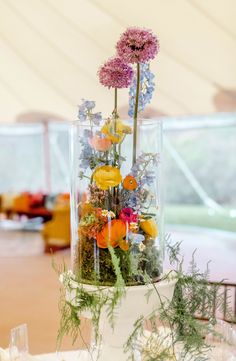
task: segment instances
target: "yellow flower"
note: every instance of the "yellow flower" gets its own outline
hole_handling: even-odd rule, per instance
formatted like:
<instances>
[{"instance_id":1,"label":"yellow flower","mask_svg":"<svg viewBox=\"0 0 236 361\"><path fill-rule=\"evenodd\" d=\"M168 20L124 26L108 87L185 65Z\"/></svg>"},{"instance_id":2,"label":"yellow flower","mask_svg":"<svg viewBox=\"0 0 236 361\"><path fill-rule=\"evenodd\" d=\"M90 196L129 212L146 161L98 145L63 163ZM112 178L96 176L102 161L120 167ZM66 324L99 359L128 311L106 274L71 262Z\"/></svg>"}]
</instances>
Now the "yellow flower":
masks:
<instances>
[{"instance_id":1,"label":"yellow flower","mask_svg":"<svg viewBox=\"0 0 236 361\"><path fill-rule=\"evenodd\" d=\"M132 132L131 128L123 123L119 118L115 120L113 119L108 119L102 128L101 131L106 137L108 139L114 143L121 143L124 138L125 134L131 134Z\"/></svg>"},{"instance_id":2,"label":"yellow flower","mask_svg":"<svg viewBox=\"0 0 236 361\"><path fill-rule=\"evenodd\" d=\"M139 228L138 223L136 222L130 222L130 231L134 233L138 233L137 232Z\"/></svg>"},{"instance_id":3,"label":"yellow flower","mask_svg":"<svg viewBox=\"0 0 236 361\"><path fill-rule=\"evenodd\" d=\"M113 211L109 211L105 209L104 208L101 212L101 214L103 217L110 218L115 218L115 213Z\"/></svg>"},{"instance_id":4,"label":"yellow flower","mask_svg":"<svg viewBox=\"0 0 236 361\"><path fill-rule=\"evenodd\" d=\"M158 233L158 228L156 222L155 223L154 219L149 219L145 220L141 220L140 225L141 229L148 235L153 238L157 237Z\"/></svg>"},{"instance_id":5,"label":"yellow flower","mask_svg":"<svg viewBox=\"0 0 236 361\"><path fill-rule=\"evenodd\" d=\"M101 190L106 190L110 187L114 187L118 185L122 181L122 177L119 169L111 166L109 165L104 165L106 166L101 166L96 169L93 174L93 179L95 182L98 188L103 189Z\"/></svg>"}]
</instances>

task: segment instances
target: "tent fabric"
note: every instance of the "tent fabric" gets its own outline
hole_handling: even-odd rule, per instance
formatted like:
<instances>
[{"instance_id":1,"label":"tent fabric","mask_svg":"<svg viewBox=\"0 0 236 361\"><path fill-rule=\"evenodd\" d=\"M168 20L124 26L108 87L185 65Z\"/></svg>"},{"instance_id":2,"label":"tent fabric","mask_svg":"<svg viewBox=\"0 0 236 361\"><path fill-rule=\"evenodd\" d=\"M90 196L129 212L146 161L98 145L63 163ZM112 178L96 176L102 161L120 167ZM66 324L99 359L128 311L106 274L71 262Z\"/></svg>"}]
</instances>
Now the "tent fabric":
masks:
<instances>
[{"instance_id":1,"label":"tent fabric","mask_svg":"<svg viewBox=\"0 0 236 361\"><path fill-rule=\"evenodd\" d=\"M113 92L100 85L98 81L97 70L104 61L115 54L115 44L122 32L129 26L139 26L152 29L158 36L161 46L160 54L150 65L156 76L156 90L151 107L156 111L170 116L177 115L207 114L221 110L222 104L230 103L231 111L236 109L236 24L235 20L236 8L236 0L112 0L0 0L0 122L13 122L20 113L31 111L51 112L67 119L76 119L77 107L82 98L96 100L98 110L103 111L106 116L112 111L113 99ZM128 90L120 90L119 95L119 106L125 108L128 94Z\"/></svg>"}]
</instances>

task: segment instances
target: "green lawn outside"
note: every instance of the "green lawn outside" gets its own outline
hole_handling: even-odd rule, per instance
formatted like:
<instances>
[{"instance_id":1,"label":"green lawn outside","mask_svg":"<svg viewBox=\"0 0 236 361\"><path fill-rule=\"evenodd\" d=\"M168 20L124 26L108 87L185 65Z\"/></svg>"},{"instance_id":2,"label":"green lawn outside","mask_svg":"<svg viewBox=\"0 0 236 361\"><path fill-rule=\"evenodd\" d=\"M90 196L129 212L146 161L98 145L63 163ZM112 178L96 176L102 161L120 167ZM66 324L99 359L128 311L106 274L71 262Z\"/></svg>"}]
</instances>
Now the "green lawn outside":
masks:
<instances>
[{"instance_id":1,"label":"green lawn outside","mask_svg":"<svg viewBox=\"0 0 236 361\"><path fill-rule=\"evenodd\" d=\"M179 205L167 204L165 207L165 222L168 224L189 225L216 229L225 230L233 232L236 232L236 218L232 218L216 213L210 216L209 211L206 207L199 205Z\"/></svg>"}]
</instances>

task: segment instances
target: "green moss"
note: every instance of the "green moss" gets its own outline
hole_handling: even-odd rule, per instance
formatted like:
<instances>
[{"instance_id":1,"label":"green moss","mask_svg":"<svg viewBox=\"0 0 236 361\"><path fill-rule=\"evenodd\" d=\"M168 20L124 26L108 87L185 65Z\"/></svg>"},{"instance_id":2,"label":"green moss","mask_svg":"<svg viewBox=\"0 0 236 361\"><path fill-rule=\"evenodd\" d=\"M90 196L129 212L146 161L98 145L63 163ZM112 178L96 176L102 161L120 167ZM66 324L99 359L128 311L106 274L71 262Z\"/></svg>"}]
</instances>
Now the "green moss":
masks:
<instances>
[{"instance_id":1,"label":"green moss","mask_svg":"<svg viewBox=\"0 0 236 361\"><path fill-rule=\"evenodd\" d=\"M95 241L81 236L79 244L79 265L81 282L90 284L113 285L116 281L116 276L110 252L108 248L106 249L98 248ZM151 279L156 280L160 275L160 270L161 266L159 253L151 242L142 253L137 251L137 245L127 251L124 251L118 247L114 249L115 255L119 261L119 265L122 276L126 285L144 284L144 274L147 274Z\"/></svg>"}]
</instances>

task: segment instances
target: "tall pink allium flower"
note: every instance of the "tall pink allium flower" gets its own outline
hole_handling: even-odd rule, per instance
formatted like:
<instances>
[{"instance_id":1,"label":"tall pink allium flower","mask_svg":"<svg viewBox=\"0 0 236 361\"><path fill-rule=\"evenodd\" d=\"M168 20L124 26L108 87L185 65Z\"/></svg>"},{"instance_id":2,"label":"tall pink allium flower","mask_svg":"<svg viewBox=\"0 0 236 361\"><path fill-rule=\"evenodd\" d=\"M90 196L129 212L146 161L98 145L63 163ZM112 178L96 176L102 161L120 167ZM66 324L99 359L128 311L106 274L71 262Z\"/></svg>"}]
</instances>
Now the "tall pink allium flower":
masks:
<instances>
[{"instance_id":1,"label":"tall pink allium flower","mask_svg":"<svg viewBox=\"0 0 236 361\"><path fill-rule=\"evenodd\" d=\"M128 63L145 63L154 58L157 54L159 50L159 43L156 36L152 32L151 30L144 29L136 27L130 27L122 34L116 46L117 52L122 59Z\"/></svg>"},{"instance_id":2,"label":"tall pink allium flower","mask_svg":"<svg viewBox=\"0 0 236 361\"><path fill-rule=\"evenodd\" d=\"M124 60L118 57L117 57L109 59L103 66L102 65L98 72L99 80L101 84L109 88L126 88L130 86L133 76L133 70L131 66L127 64Z\"/></svg>"}]
</instances>

